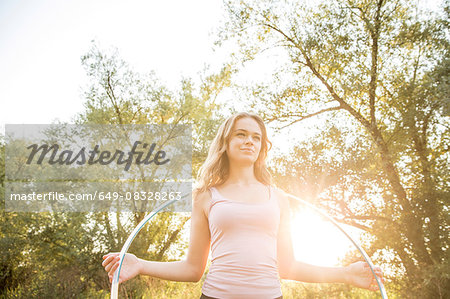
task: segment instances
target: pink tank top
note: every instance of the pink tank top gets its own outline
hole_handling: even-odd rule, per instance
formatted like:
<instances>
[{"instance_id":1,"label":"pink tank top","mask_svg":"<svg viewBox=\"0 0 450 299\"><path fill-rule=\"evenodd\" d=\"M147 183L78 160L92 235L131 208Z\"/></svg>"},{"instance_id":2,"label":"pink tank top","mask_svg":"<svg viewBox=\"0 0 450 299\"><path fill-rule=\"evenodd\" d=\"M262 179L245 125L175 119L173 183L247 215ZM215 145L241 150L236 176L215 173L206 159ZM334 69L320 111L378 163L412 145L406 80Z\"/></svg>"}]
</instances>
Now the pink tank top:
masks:
<instances>
[{"instance_id":1,"label":"pink tank top","mask_svg":"<svg viewBox=\"0 0 450 299\"><path fill-rule=\"evenodd\" d=\"M269 200L261 203L250 203L234 201L223 197L216 188L212 187L211 192L212 198L209 213L209 227L211 235L211 265L202 289L203 294L207 296L221 299L236 298L262 298L272 299L282 296L277 264L277 236L280 219L280 209L271 186L269 190Z\"/></svg>"}]
</instances>

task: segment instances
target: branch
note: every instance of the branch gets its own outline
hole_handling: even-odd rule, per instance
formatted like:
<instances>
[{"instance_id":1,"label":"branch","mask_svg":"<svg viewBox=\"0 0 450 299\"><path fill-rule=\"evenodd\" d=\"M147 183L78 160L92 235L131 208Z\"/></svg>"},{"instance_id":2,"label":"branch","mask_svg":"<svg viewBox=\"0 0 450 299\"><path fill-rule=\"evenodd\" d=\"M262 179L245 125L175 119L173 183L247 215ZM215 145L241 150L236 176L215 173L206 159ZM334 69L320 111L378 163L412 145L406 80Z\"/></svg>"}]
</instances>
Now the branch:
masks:
<instances>
[{"instance_id":1,"label":"branch","mask_svg":"<svg viewBox=\"0 0 450 299\"><path fill-rule=\"evenodd\" d=\"M347 220L335 220L340 223L349 225L360 229L365 231L369 231L371 228L362 224L355 222L357 221Z\"/></svg>"},{"instance_id":2,"label":"branch","mask_svg":"<svg viewBox=\"0 0 450 299\"><path fill-rule=\"evenodd\" d=\"M102 213L104 223L106 230L106 234L108 238L107 240L109 244L110 248L116 248L117 244L116 240L111 228L110 224L111 222L109 218L108 213Z\"/></svg>"},{"instance_id":3,"label":"branch","mask_svg":"<svg viewBox=\"0 0 450 299\"><path fill-rule=\"evenodd\" d=\"M303 116L297 115L294 116L299 116L300 118L295 120L290 123L286 125L281 127L280 129L282 129L292 125L293 124L301 121L318 115L329 111L334 111L342 109L342 107L340 106L335 106L337 107L332 107L324 109L321 110L314 113ZM286 116L288 115L284 115L281 117L291 117L295 115ZM272 119L271 121L275 120L276 119Z\"/></svg>"},{"instance_id":4,"label":"branch","mask_svg":"<svg viewBox=\"0 0 450 299\"><path fill-rule=\"evenodd\" d=\"M137 114L138 113L140 113L142 109L142 107L138 107L136 111L134 112L132 117L130 121L131 122L133 122L134 121Z\"/></svg>"},{"instance_id":5,"label":"branch","mask_svg":"<svg viewBox=\"0 0 450 299\"><path fill-rule=\"evenodd\" d=\"M338 218L334 216L331 215L336 214L338 214L339 216L340 213L334 209L330 209L330 207L324 206L323 205L322 209L326 211L328 210L327 214L334 220L339 223L345 224L361 229L365 231L369 231L371 228L362 224L358 223L350 218L345 216L344 216L343 220L342 218Z\"/></svg>"},{"instance_id":6,"label":"branch","mask_svg":"<svg viewBox=\"0 0 450 299\"><path fill-rule=\"evenodd\" d=\"M161 260L164 254L168 249L170 246L176 239L181 230L185 224L190 218L191 217L185 217L182 222L179 228L172 232L170 236L166 241L163 246L158 252L156 260Z\"/></svg>"},{"instance_id":7,"label":"branch","mask_svg":"<svg viewBox=\"0 0 450 299\"><path fill-rule=\"evenodd\" d=\"M306 52L301 46L279 28L273 25L265 23L261 23L262 26L266 26L278 32L279 33L290 42L298 49L299 49L306 61L306 64L317 78L321 81L330 93L332 95L333 99L340 103L341 108L347 110L352 115L360 122L369 129L371 128L370 123L357 111L346 102L336 93L334 89L319 72L314 66Z\"/></svg>"},{"instance_id":8,"label":"branch","mask_svg":"<svg viewBox=\"0 0 450 299\"><path fill-rule=\"evenodd\" d=\"M392 224L396 224L392 221L394 220L391 218L386 217L377 215L354 215L350 216L345 216L344 219L348 219L363 220L372 220L374 221L379 220L388 222Z\"/></svg>"},{"instance_id":9,"label":"branch","mask_svg":"<svg viewBox=\"0 0 450 299\"><path fill-rule=\"evenodd\" d=\"M109 72L108 71L107 81L107 85L108 87L106 91L115 109L117 115L119 119L119 124L123 124L123 123L120 110L117 104L117 100L114 94L114 92L111 83L111 77Z\"/></svg>"},{"instance_id":10,"label":"branch","mask_svg":"<svg viewBox=\"0 0 450 299\"><path fill-rule=\"evenodd\" d=\"M371 67L370 75L371 79L369 83L369 96L370 118L370 122L373 129L375 130L377 125L375 115L375 101L377 84L378 50L378 46L379 32L381 24L380 22L381 8L383 4L383 0L379 0L377 6L377 10L375 18L375 23L374 30L369 30L372 38Z\"/></svg>"},{"instance_id":11,"label":"branch","mask_svg":"<svg viewBox=\"0 0 450 299\"><path fill-rule=\"evenodd\" d=\"M432 107L429 112L425 115L423 122L422 129L422 135L423 143L426 144L427 144L427 132L429 123L434 111L434 107Z\"/></svg>"}]
</instances>

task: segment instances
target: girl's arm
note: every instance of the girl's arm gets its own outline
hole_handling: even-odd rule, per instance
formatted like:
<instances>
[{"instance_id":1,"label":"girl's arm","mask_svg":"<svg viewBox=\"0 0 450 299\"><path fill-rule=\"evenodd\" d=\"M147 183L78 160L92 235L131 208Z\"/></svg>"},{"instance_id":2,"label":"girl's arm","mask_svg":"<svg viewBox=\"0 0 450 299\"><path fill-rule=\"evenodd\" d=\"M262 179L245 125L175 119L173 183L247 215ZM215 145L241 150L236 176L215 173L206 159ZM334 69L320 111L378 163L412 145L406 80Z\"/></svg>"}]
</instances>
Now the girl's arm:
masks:
<instances>
[{"instance_id":1,"label":"girl's arm","mask_svg":"<svg viewBox=\"0 0 450 299\"><path fill-rule=\"evenodd\" d=\"M364 262L360 262L354 263L346 267L324 267L312 265L295 260L292 243L291 234L291 219L289 203L287 196L281 190L277 189L277 197L279 200L281 211L281 218L278 236L278 266L280 278L304 282L317 283L347 283L355 286L372 290L377 290L373 276L368 265ZM377 276L382 277L381 269L379 267L375 268Z\"/></svg>"},{"instance_id":2,"label":"girl's arm","mask_svg":"<svg viewBox=\"0 0 450 299\"><path fill-rule=\"evenodd\" d=\"M194 197L191 218L190 239L187 257L185 260L173 262L164 262L148 261L138 258L131 254L126 254L122 266L119 279L119 283L126 281L140 274L147 275L166 280L190 282L196 282L200 280L204 272L206 265L209 252L210 242L210 235L208 221L204 211L211 199L208 190ZM119 265L119 253L109 253L103 257L104 260L102 264L107 272L111 281L115 271Z\"/></svg>"}]
</instances>

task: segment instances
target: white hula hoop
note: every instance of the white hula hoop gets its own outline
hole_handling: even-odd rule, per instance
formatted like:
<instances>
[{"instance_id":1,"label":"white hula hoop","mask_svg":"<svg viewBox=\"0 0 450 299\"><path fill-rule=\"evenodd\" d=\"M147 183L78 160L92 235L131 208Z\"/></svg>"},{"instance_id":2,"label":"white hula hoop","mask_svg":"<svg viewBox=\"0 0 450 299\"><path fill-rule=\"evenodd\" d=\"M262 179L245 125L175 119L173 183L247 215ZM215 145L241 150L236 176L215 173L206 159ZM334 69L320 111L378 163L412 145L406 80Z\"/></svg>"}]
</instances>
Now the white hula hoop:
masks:
<instances>
[{"instance_id":1,"label":"white hula hoop","mask_svg":"<svg viewBox=\"0 0 450 299\"><path fill-rule=\"evenodd\" d=\"M120 263L119 266L115 272L113 277L111 289L111 299L117 299L118 295L119 277L123 259L126 253L132 242L138 233L146 223L150 220L159 212L168 206L178 201L179 200L172 200L168 201L153 211L149 214L140 222L129 236L126 241L121 250L119 255L120 259ZM290 194L287 194L289 198L293 199L309 207L323 216L334 224L353 244L360 252L363 256L365 260L368 264L375 278L382 297L384 299L388 298L383 284L380 279L376 275L374 270L374 266L370 258L367 254L345 231L334 219L310 203L295 196ZM185 195L181 198L187 197L189 195Z\"/></svg>"}]
</instances>

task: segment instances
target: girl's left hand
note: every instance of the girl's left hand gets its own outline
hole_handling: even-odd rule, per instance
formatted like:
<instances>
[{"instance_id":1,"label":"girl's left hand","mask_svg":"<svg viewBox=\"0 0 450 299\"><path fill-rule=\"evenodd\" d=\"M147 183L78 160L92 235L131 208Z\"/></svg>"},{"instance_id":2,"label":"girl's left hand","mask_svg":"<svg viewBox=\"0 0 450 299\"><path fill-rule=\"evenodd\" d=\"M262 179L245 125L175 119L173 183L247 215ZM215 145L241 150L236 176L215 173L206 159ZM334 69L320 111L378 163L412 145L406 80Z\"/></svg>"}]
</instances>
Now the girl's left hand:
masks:
<instances>
[{"instance_id":1,"label":"girl's left hand","mask_svg":"<svg viewBox=\"0 0 450 299\"><path fill-rule=\"evenodd\" d=\"M369 266L366 262L360 261L349 265L345 268L347 277L346 281L350 284L357 287L367 289L372 291L376 291L379 289L377 283ZM381 279L382 283L384 283L383 273L380 267L374 267L375 274Z\"/></svg>"}]
</instances>

